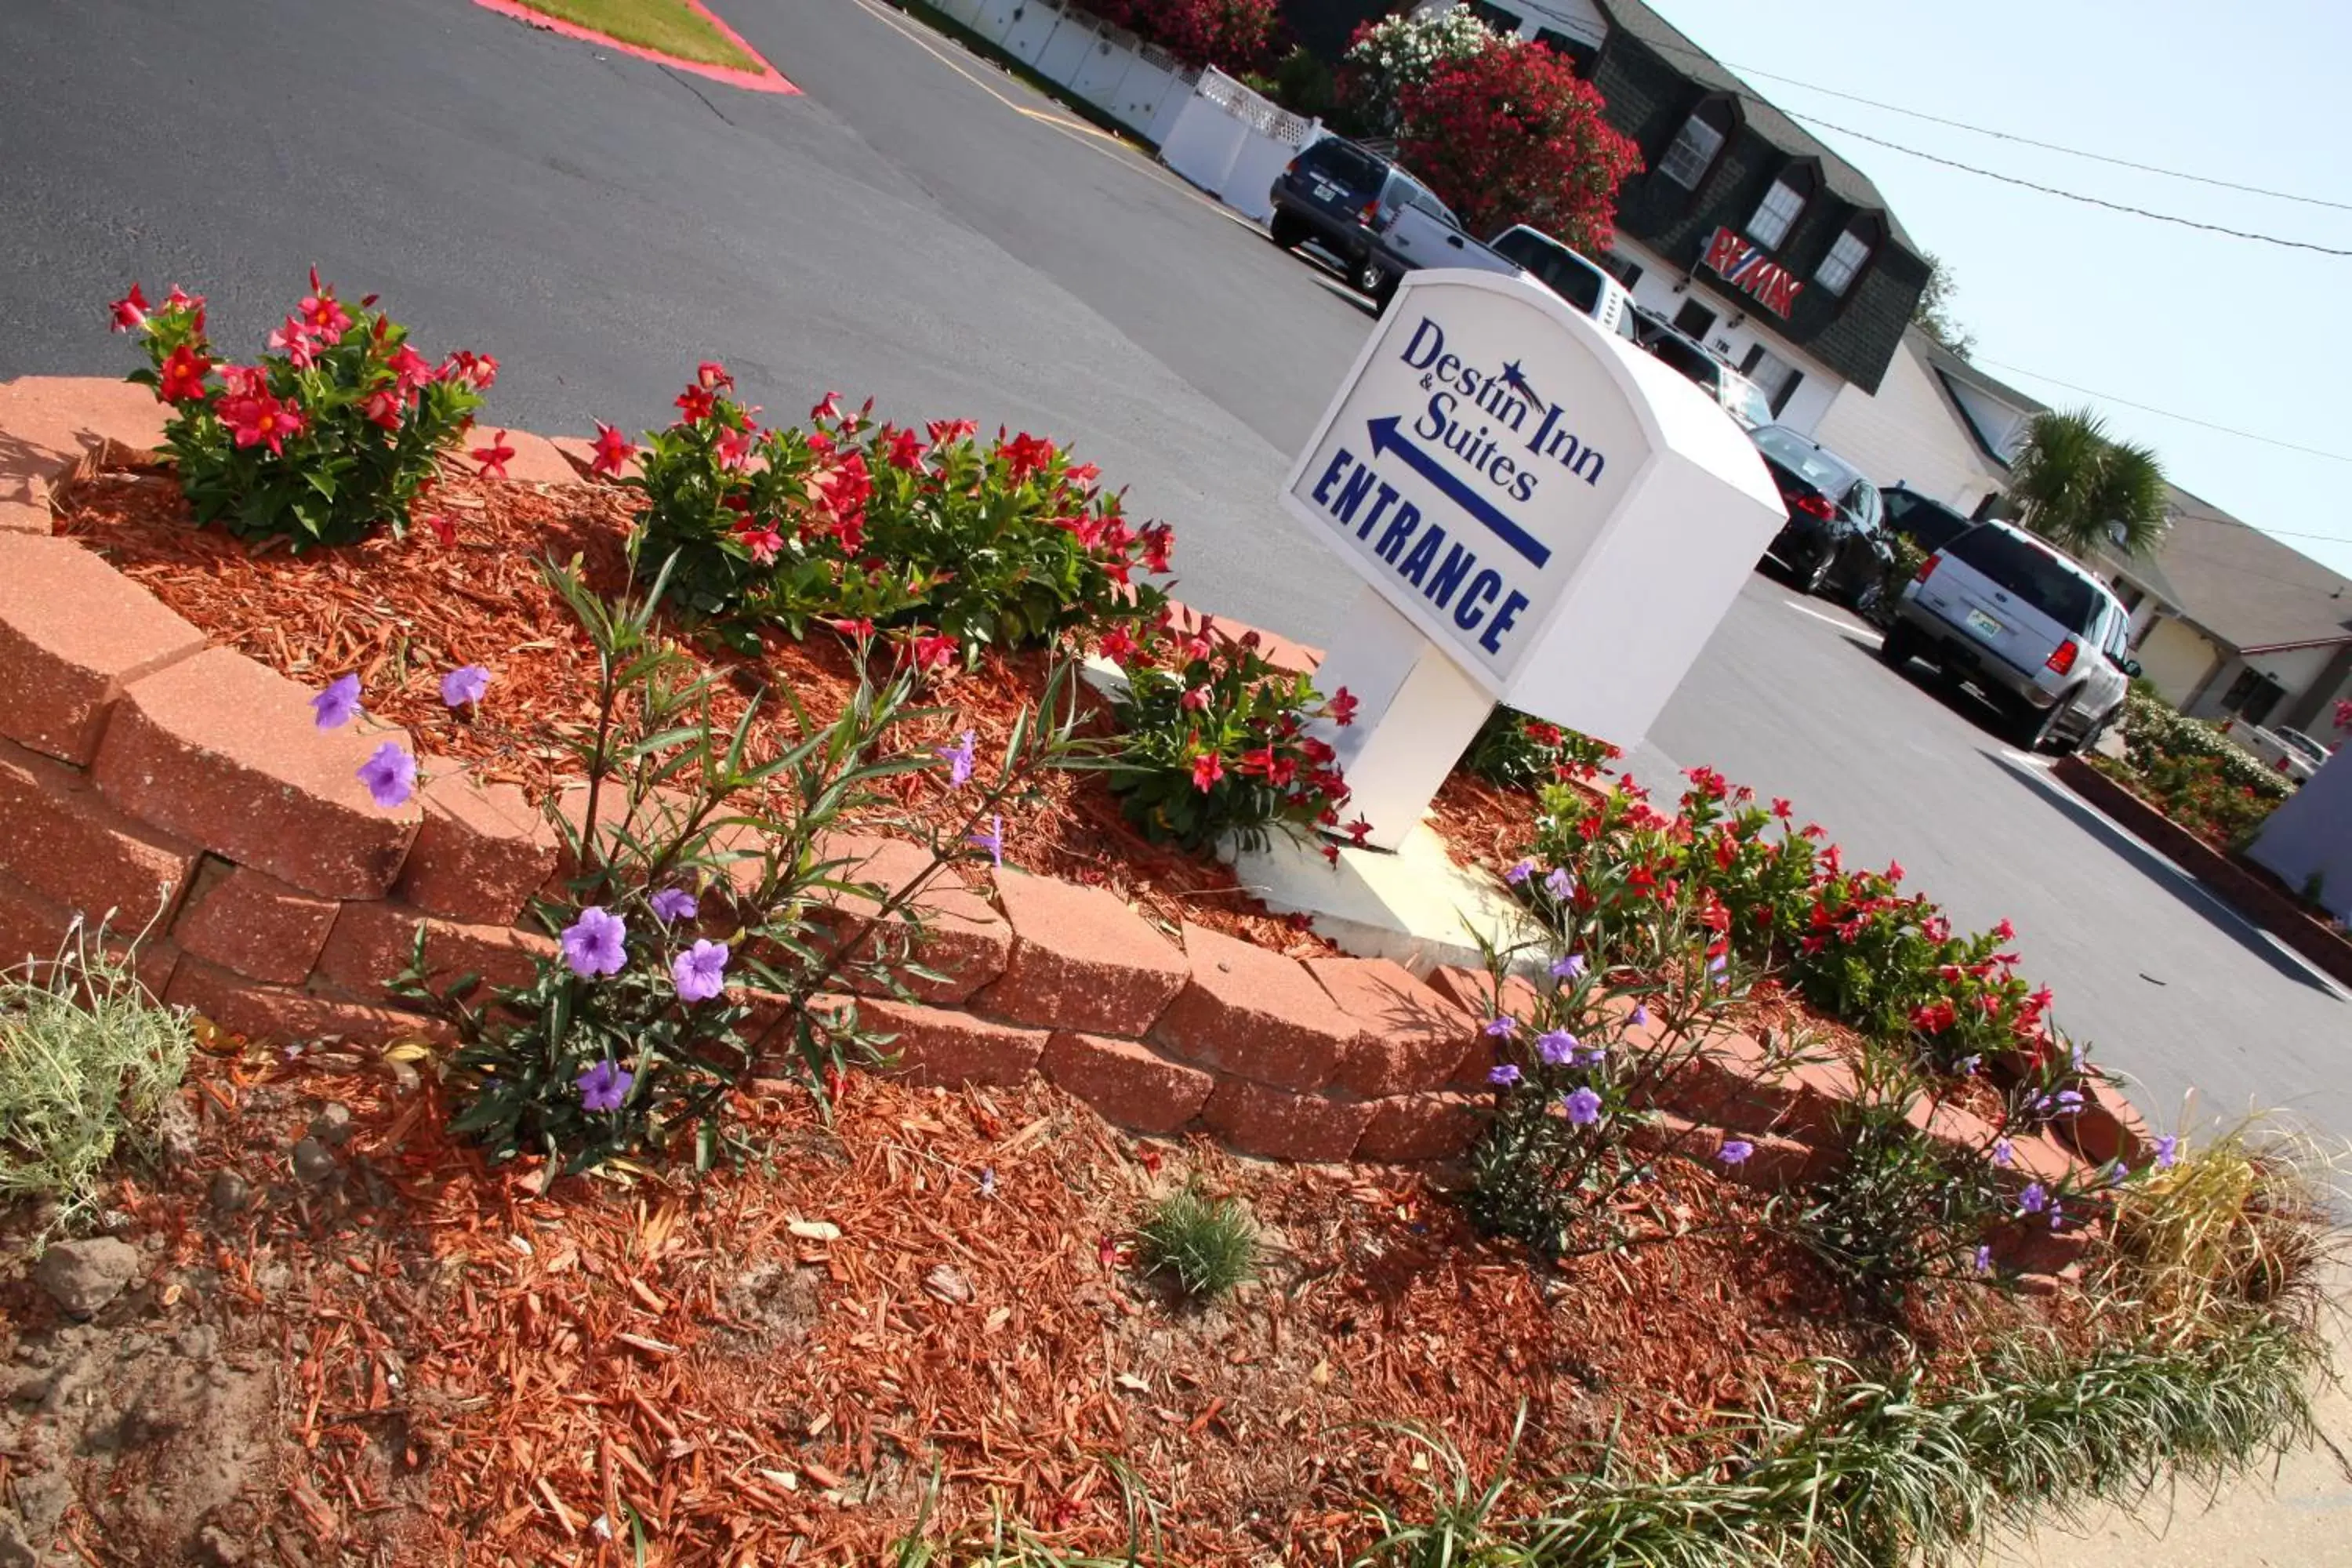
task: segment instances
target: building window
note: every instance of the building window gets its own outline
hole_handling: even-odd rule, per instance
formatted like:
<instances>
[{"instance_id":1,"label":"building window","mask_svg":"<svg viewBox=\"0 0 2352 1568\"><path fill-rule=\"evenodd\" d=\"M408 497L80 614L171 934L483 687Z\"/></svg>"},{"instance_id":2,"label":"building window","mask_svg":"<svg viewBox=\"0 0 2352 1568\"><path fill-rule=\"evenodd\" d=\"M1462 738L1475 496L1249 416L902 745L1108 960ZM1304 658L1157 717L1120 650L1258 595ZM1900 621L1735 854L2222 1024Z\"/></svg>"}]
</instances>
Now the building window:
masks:
<instances>
[{"instance_id":1,"label":"building window","mask_svg":"<svg viewBox=\"0 0 2352 1568\"><path fill-rule=\"evenodd\" d=\"M1727 100L1717 97L1703 102L1689 116L1657 164L1660 174L1688 189L1696 190L1705 179L1723 148L1731 126L1731 108Z\"/></svg>"},{"instance_id":2,"label":"building window","mask_svg":"<svg viewBox=\"0 0 2352 1568\"><path fill-rule=\"evenodd\" d=\"M1870 259L1880 233L1878 220L1867 215L1858 215L1838 237L1816 270L1815 279L1830 295L1843 296Z\"/></svg>"},{"instance_id":3,"label":"building window","mask_svg":"<svg viewBox=\"0 0 2352 1568\"><path fill-rule=\"evenodd\" d=\"M2248 668L2242 672L2228 689L2222 700L2223 709L2256 725L2263 723L2284 695L2284 689L2273 679L2258 670Z\"/></svg>"},{"instance_id":4,"label":"building window","mask_svg":"<svg viewBox=\"0 0 2352 1568\"><path fill-rule=\"evenodd\" d=\"M1674 319L1675 328L1695 341L1703 342L1717 320L1717 313L1692 299L1685 302Z\"/></svg>"},{"instance_id":5,"label":"building window","mask_svg":"<svg viewBox=\"0 0 2352 1568\"><path fill-rule=\"evenodd\" d=\"M1552 28L1538 28L1533 40L1549 48L1570 63L1576 75L1582 79L1590 79L1592 68L1598 58L1598 48Z\"/></svg>"},{"instance_id":6,"label":"building window","mask_svg":"<svg viewBox=\"0 0 2352 1568\"><path fill-rule=\"evenodd\" d=\"M1748 235L1767 249L1778 249L1786 239L1811 198L1817 177L1811 165L1799 164L1784 172L1770 187L1748 225Z\"/></svg>"},{"instance_id":7,"label":"building window","mask_svg":"<svg viewBox=\"0 0 2352 1568\"><path fill-rule=\"evenodd\" d=\"M1776 417L1782 413L1802 378L1802 373L1759 344L1752 348L1741 367L1741 372L1763 392Z\"/></svg>"},{"instance_id":8,"label":"building window","mask_svg":"<svg viewBox=\"0 0 2352 1568\"><path fill-rule=\"evenodd\" d=\"M1602 262L1604 268L1616 277L1622 286L1630 291L1634 288L1643 271L1642 266L1619 252L1612 251Z\"/></svg>"}]
</instances>

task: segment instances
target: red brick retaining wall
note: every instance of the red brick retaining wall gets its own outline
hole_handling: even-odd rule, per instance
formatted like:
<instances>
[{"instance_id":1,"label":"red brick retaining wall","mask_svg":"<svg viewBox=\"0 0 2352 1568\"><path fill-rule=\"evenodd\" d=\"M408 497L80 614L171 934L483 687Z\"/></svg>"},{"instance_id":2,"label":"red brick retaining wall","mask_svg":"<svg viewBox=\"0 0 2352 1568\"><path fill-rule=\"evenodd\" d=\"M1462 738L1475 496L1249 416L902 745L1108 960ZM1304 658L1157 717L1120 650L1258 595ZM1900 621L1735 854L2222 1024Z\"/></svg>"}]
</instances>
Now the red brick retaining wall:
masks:
<instances>
[{"instance_id":1,"label":"red brick retaining wall","mask_svg":"<svg viewBox=\"0 0 2352 1568\"><path fill-rule=\"evenodd\" d=\"M420 755L423 788L400 809L378 809L353 774L393 728L317 729L306 689L204 637L78 542L51 537L50 495L81 466L142 458L160 438L163 415L147 390L123 383L27 379L0 385L0 955L51 953L78 912L125 934L146 930L139 967L152 990L236 1033L274 1039L337 1036L373 1045L435 1033L428 1022L389 1005L383 982L404 965L420 925L432 971L520 984L551 948L546 935L514 924L557 870L557 836L510 785L479 786L456 764ZM989 895L952 879L926 891L923 1000L862 1003L898 1039L901 1070L932 1082L1004 1082L1040 1071L1116 1122L1149 1133L1202 1128L1249 1154L1297 1161L1419 1161L1457 1154L1475 1138L1490 1050L1478 1027L1496 1009L1486 976L1444 970L1421 979L1386 959L1286 957L1198 927L1161 931L1112 892L1004 870ZM1834 1110L1854 1081L1834 1065L1773 1070L1757 1041L1726 1033L1677 1080L1653 1144L1706 1161L1736 1134L1758 1151L1733 1176L1775 1186L1817 1173L1836 1158ZM929 860L905 844L847 837L836 848L860 860L859 879L896 890ZM583 483L559 445L511 432L516 482ZM2103 1096L2097 1138L2121 1151L2145 1138L2121 1100ZM2028 1141L2024 1168L2059 1173L2077 1162L2046 1137ZM1980 1150L1991 1129L1940 1115L1929 1131Z\"/></svg>"}]
</instances>

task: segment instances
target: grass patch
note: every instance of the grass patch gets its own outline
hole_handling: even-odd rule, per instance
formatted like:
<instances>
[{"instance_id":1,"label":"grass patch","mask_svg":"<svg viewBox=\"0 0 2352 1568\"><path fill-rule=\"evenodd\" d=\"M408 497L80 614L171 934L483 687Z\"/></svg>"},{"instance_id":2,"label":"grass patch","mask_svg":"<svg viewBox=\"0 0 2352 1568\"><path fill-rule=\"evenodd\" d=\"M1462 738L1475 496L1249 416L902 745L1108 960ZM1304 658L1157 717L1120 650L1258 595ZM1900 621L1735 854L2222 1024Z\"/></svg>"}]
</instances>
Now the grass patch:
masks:
<instances>
[{"instance_id":1,"label":"grass patch","mask_svg":"<svg viewBox=\"0 0 2352 1568\"><path fill-rule=\"evenodd\" d=\"M1138 1259L1147 1273L1171 1274L1186 1298L1202 1302L1219 1298L1255 1276L1258 1247L1255 1225L1244 1204L1238 1197L1209 1197L1191 1184L1157 1202L1138 1230Z\"/></svg>"},{"instance_id":2,"label":"grass patch","mask_svg":"<svg viewBox=\"0 0 2352 1568\"><path fill-rule=\"evenodd\" d=\"M761 66L683 0L522 0L533 10L601 32L614 38L705 64L753 72Z\"/></svg>"},{"instance_id":3,"label":"grass patch","mask_svg":"<svg viewBox=\"0 0 2352 1568\"><path fill-rule=\"evenodd\" d=\"M195 1040L186 1014L155 1005L134 977L127 962L101 952L94 940L78 932L43 980L22 969L0 973L0 1201L53 1201L61 1206L56 1226L68 1226L98 1206L102 1173L121 1147L142 1148L168 1097L178 1089Z\"/></svg>"}]
</instances>

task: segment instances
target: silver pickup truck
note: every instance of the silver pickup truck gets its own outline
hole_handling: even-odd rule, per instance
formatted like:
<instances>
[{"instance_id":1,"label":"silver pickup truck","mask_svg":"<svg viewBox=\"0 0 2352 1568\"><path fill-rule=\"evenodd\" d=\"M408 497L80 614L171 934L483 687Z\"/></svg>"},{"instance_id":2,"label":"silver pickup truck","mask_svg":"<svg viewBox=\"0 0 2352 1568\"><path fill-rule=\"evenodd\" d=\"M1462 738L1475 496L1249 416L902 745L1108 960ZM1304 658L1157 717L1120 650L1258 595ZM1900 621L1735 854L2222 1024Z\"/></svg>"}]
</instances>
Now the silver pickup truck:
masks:
<instances>
[{"instance_id":1,"label":"silver pickup truck","mask_svg":"<svg viewBox=\"0 0 2352 1568\"><path fill-rule=\"evenodd\" d=\"M1402 205L1374 236L1374 258L1386 279L1375 297L1383 300L1403 272L1427 268L1457 268L1529 276L1606 330L1635 342L1633 302L1626 289L1594 263L1539 230L1519 224L1506 229L1487 244L1481 244L1451 221L1451 213L1433 212L1417 202Z\"/></svg>"}]
</instances>

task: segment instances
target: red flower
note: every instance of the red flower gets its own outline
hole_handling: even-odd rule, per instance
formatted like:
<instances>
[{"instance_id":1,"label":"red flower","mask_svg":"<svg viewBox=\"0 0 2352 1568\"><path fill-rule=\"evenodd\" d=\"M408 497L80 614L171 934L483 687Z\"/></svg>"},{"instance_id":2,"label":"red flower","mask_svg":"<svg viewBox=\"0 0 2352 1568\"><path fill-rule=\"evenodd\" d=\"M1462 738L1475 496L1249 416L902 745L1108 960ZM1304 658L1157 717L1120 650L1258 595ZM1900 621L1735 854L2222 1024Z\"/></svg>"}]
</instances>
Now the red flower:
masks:
<instances>
[{"instance_id":1,"label":"red flower","mask_svg":"<svg viewBox=\"0 0 2352 1568\"><path fill-rule=\"evenodd\" d=\"M438 378L435 367L404 341L384 362L395 377L396 388L402 396L407 397Z\"/></svg>"},{"instance_id":2,"label":"red flower","mask_svg":"<svg viewBox=\"0 0 2352 1568\"><path fill-rule=\"evenodd\" d=\"M1172 547L1172 528L1164 523L1153 523L1143 528L1138 536L1143 545L1145 567L1151 573L1164 574L1170 571Z\"/></svg>"},{"instance_id":3,"label":"red flower","mask_svg":"<svg viewBox=\"0 0 2352 1568\"><path fill-rule=\"evenodd\" d=\"M301 320L318 334L327 339L340 339L352 326L353 320L329 290L319 290L299 301L298 311Z\"/></svg>"},{"instance_id":4,"label":"red flower","mask_svg":"<svg viewBox=\"0 0 2352 1568\"><path fill-rule=\"evenodd\" d=\"M772 562L784 544L783 537L770 524L748 520L735 526L734 536L748 548L755 564L767 565ZM854 624L863 624L869 634L872 628L870 623L835 622L836 627L846 627Z\"/></svg>"},{"instance_id":5,"label":"red flower","mask_svg":"<svg viewBox=\"0 0 2352 1568\"><path fill-rule=\"evenodd\" d=\"M504 443L509 431L502 428L489 445L471 449L469 455L478 462L478 477L504 479L509 478L505 464L516 455L516 449Z\"/></svg>"},{"instance_id":6,"label":"red flower","mask_svg":"<svg viewBox=\"0 0 2352 1568\"><path fill-rule=\"evenodd\" d=\"M1192 775L1195 789L1207 794L1225 774L1221 756L1216 752L1208 752L1195 758L1192 765Z\"/></svg>"},{"instance_id":7,"label":"red flower","mask_svg":"<svg viewBox=\"0 0 2352 1568\"><path fill-rule=\"evenodd\" d=\"M370 394L363 405L363 415L370 421L387 430L398 431L402 422L402 403L394 389L383 388Z\"/></svg>"},{"instance_id":8,"label":"red flower","mask_svg":"<svg viewBox=\"0 0 2352 1568\"><path fill-rule=\"evenodd\" d=\"M1327 705L1327 712L1334 723L1340 727L1351 726L1360 701L1343 686L1329 700Z\"/></svg>"},{"instance_id":9,"label":"red flower","mask_svg":"<svg viewBox=\"0 0 2352 1568\"><path fill-rule=\"evenodd\" d=\"M827 623L835 629L845 636L855 638L864 638L872 637L875 628L872 620L864 618L842 618L831 620Z\"/></svg>"},{"instance_id":10,"label":"red flower","mask_svg":"<svg viewBox=\"0 0 2352 1568\"><path fill-rule=\"evenodd\" d=\"M1254 750L1244 750L1239 760L1239 766L1244 773L1264 775L1271 778L1276 767L1276 757L1271 744Z\"/></svg>"},{"instance_id":11,"label":"red flower","mask_svg":"<svg viewBox=\"0 0 2352 1568\"><path fill-rule=\"evenodd\" d=\"M487 391L495 382L499 369L496 357L466 350L453 351L441 368L442 376L455 375L466 381L478 391Z\"/></svg>"},{"instance_id":12,"label":"red flower","mask_svg":"<svg viewBox=\"0 0 2352 1568\"><path fill-rule=\"evenodd\" d=\"M731 375L719 362L705 361L698 364L697 372L697 384L707 390L724 388L732 390L735 384Z\"/></svg>"},{"instance_id":13,"label":"red flower","mask_svg":"<svg viewBox=\"0 0 2352 1568\"><path fill-rule=\"evenodd\" d=\"M1887 881L1893 884L1898 884L1903 880L1905 873L1900 862L1891 860L1885 875Z\"/></svg>"},{"instance_id":14,"label":"red flower","mask_svg":"<svg viewBox=\"0 0 2352 1568\"><path fill-rule=\"evenodd\" d=\"M439 514L428 514L417 519L418 523L433 534L438 543L445 547L454 546L456 540L456 531L453 525L444 517Z\"/></svg>"},{"instance_id":15,"label":"red flower","mask_svg":"<svg viewBox=\"0 0 2352 1568\"><path fill-rule=\"evenodd\" d=\"M1957 1011L1950 1000L1940 1000L1916 1009L1910 1014L1910 1022L1915 1028L1928 1034L1939 1034L1953 1026L1957 1020Z\"/></svg>"},{"instance_id":16,"label":"red flower","mask_svg":"<svg viewBox=\"0 0 2352 1568\"><path fill-rule=\"evenodd\" d=\"M913 658L917 669L929 669L946 667L955 659L959 646L957 638L942 635L920 635L913 639Z\"/></svg>"},{"instance_id":17,"label":"red flower","mask_svg":"<svg viewBox=\"0 0 2352 1568\"><path fill-rule=\"evenodd\" d=\"M1347 830L1353 844L1359 847L1365 845L1372 826L1366 818L1360 817L1349 824Z\"/></svg>"},{"instance_id":18,"label":"red flower","mask_svg":"<svg viewBox=\"0 0 2352 1568\"><path fill-rule=\"evenodd\" d=\"M272 331L268 340L268 347L282 353L298 370L310 368L316 362L320 339L310 323L294 315L289 315L280 326Z\"/></svg>"},{"instance_id":19,"label":"red flower","mask_svg":"<svg viewBox=\"0 0 2352 1568\"><path fill-rule=\"evenodd\" d=\"M1320 851L1328 861L1335 866L1339 863L1340 853L1338 846L1327 843L1321 846Z\"/></svg>"},{"instance_id":20,"label":"red flower","mask_svg":"<svg viewBox=\"0 0 2352 1568\"><path fill-rule=\"evenodd\" d=\"M1138 645L1126 626L1117 626L1100 638L1098 647L1103 657L1123 667L1137 652Z\"/></svg>"},{"instance_id":21,"label":"red flower","mask_svg":"<svg viewBox=\"0 0 2352 1568\"><path fill-rule=\"evenodd\" d=\"M1538 721L1528 721L1524 728L1527 737L1537 744L1548 748L1556 748L1561 744L1564 738L1562 731L1557 726Z\"/></svg>"},{"instance_id":22,"label":"red flower","mask_svg":"<svg viewBox=\"0 0 2352 1568\"><path fill-rule=\"evenodd\" d=\"M1791 802L1782 797L1774 797L1769 805L1773 816L1780 819L1785 823L1792 815Z\"/></svg>"},{"instance_id":23,"label":"red flower","mask_svg":"<svg viewBox=\"0 0 2352 1568\"><path fill-rule=\"evenodd\" d=\"M748 431L727 428L720 431L715 440L715 454L722 468L739 471L749 468L752 451L752 438Z\"/></svg>"},{"instance_id":24,"label":"red flower","mask_svg":"<svg viewBox=\"0 0 2352 1568\"><path fill-rule=\"evenodd\" d=\"M1023 432L1010 441L1000 444L999 454L1006 461L1008 483L1016 486L1022 484L1031 476L1049 466L1057 453L1051 441Z\"/></svg>"},{"instance_id":25,"label":"red flower","mask_svg":"<svg viewBox=\"0 0 2352 1568\"><path fill-rule=\"evenodd\" d=\"M1073 465L1065 470L1065 477L1067 482L1081 489L1091 489L1099 475L1099 467L1089 462Z\"/></svg>"},{"instance_id":26,"label":"red flower","mask_svg":"<svg viewBox=\"0 0 2352 1568\"><path fill-rule=\"evenodd\" d=\"M200 335L205 331L205 297L189 295L176 283L170 289L163 308L175 311L187 311L192 313L192 326L194 332Z\"/></svg>"},{"instance_id":27,"label":"red flower","mask_svg":"<svg viewBox=\"0 0 2352 1568\"><path fill-rule=\"evenodd\" d=\"M886 426L885 434L887 441L886 461L892 467L908 472L920 471L926 448L922 440L912 429L901 429Z\"/></svg>"},{"instance_id":28,"label":"red flower","mask_svg":"<svg viewBox=\"0 0 2352 1568\"><path fill-rule=\"evenodd\" d=\"M684 423L698 424L710 418L715 407L715 397L709 389L697 384L687 386L675 401L675 405L679 408Z\"/></svg>"},{"instance_id":29,"label":"red flower","mask_svg":"<svg viewBox=\"0 0 2352 1568\"><path fill-rule=\"evenodd\" d=\"M840 402L840 394L836 391L829 391L821 402L812 408L810 417L813 423L840 422L845 416Z\"/></svg>"},{"instance_id":30,"label":"red flower","mask_svg":"<svg viewBox=\"0 0 2352 1568\"><path fill-rule=\"evenodd\" d=\"M205 380L214 363L210 358L197 352L189 344L183 343L173 350L161 367L158 396L161 401L178 403L200 399L205 395Z\"/></svg>"},{"instance_id":31,"label":"red flower","mask_svg":"<svg viewBox=\"0 0 2352 1568\"><path fill-rule=\"evenodd\" d=\"M1179 705L1181 710L1191 712L1205 711L1211 704L1212 689L1208 683L1187 689L1180 697Z\"/></svg>"},{"instance_id":32,"label":"red flower","mask_svg":"<svg viewBox=\"0 0 2352 1568\"><path fill-rule=\"evenodd\" d=\"M283 455L283 440L301 435L305 423L299 408L290 401L282 402L264 390L224 399L217 412L229 426L236 445L242 448L266 444L273 454Z\"/></svg>"},{"instance_id":33,"label":"red flower","mask_svg":"<svg viewBox=\"0 0 2352 1568\"><path fill-rule=\"evenodd\" d=\"M618 477L627 463L635 458L638 449L635 444L615 428L600 421L595 421L597 432L590 468L591 473Z\"/></svg>"},{"instance_id":34,"label":"red flower","mask_svg":"<svg viewBox=\"0 0 2352 1568\"><path fill-rule=\"evenodd\" d=\"M124 298L112 303L110 309L113 331L120 332L144 328L150 307L140 286L134 282Z\"/></svg>"},{"instance_id":35,"label":"red flower","mask_svg":"<svg viewBox=\"0 0 2352 1568\"><path fill-rule=\"evenodd\" d=\"M968 419L960 420L929 422L926 427L930 444L934 447L960 443L970 439L977 434L977 422Z\"/></svg>"}]
</instances>

